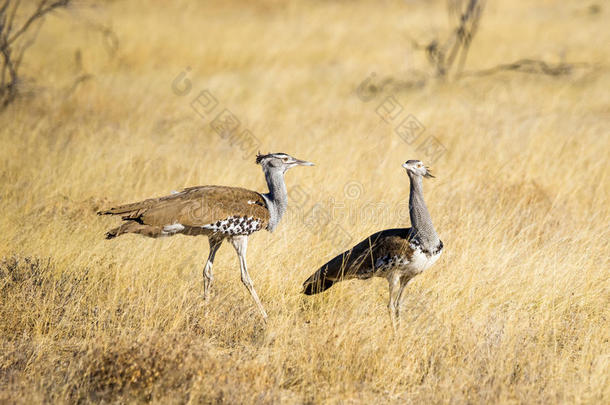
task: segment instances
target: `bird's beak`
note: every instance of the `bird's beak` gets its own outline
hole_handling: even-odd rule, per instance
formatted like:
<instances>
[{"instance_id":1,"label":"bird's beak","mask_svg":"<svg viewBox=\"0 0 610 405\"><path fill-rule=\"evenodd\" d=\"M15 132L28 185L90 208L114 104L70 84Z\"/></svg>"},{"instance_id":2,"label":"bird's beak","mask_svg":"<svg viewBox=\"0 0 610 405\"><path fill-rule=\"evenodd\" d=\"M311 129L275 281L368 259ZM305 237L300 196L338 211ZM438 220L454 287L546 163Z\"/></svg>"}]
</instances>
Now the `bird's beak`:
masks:
<instances>
[{"instance_id":1,"label":"bird's beak","mask_svg":"<svg viewBox=\"0 0 610 405\"><path fill-rule=\"evenodd\" d=\"M309 166L314 166L314 163L307 161L296 159L295 160L293 163L294 165Z\"/></svg>"}]
</instances>

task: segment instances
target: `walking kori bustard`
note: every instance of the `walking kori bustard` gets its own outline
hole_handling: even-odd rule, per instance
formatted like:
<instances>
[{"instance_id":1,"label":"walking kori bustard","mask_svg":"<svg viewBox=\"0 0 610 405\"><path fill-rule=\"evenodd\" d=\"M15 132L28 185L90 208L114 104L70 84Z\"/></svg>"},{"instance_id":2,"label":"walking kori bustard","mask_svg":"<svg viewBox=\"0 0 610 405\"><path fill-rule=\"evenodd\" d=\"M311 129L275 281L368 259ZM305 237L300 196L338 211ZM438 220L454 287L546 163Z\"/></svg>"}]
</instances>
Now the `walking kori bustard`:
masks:
<instances>
[{"instance_id":1,"label":"walking kori bustard","mask_svg":"<svg viewBox=\"0 0 610 405\"><path fill-rule=\"evenodd\" d=\"M207 235L211 249L203 271L204 299L208 299L213 279L212 267L216 253L224 240L228 239L235 249L239 258L242 281L256 303L265 321L267 314L259 299L247 270L246 253L249 235L262 229L273 232L287 208L287 193L284 177L286 170L296 166L313 166L313 163L297 159L284 153L272 153L264 155L257 154L256 163L261 165L270 191L264 194L242 188L221 186L203 186L187 188L180 192L158 198L154 198L135 203L123 205L103 211L98 212L98 215L122 215L124 223L106 233L106 238L111 239L123 234L132 233L141 234L152 238L181 234L194 236L199 235Z\"/></svg>"},{"instance_id":2,"label":"walking kori bustard","mask_svg":"<svg viewBox=\"0 0 610 405\"><path fill-rule=\"evenodd\" d=\"M373 234L350 249L340 254L321 267L304 282L304 294L311 295L326 290L338 281L355 278L368 279L374 276L387 278L389 284L389 302L388 307L393 327L396 328L399 318L399 308L402 295L406 286L414 277L430 267L439 259L443 249L443 244L435 230L423 197L423 177L433 178L429 170L420 160L408 160L402 166L406 171L410 180L409 208L411 224L411 228L388 229Z\"/></svg>"}]
</instances>

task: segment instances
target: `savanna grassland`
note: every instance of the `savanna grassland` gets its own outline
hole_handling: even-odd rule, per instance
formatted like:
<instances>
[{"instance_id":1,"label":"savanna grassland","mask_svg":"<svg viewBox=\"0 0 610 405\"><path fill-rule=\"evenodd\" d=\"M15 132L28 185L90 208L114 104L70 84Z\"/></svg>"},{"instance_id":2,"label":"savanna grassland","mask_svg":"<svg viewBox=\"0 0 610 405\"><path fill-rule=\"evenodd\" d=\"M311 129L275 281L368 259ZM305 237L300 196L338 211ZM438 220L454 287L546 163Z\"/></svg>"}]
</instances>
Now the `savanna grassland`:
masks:
<instances>
[{"instance_id":1,"label":"savanna grassland","mask_svg":"<svg viewBox=\"0 0 610 405\"><path fill-rule=\"evenodd\" d=\"M579 64L569 75L510 72L437 80L423 51L413 48L411 39L424 43L449 32L444 1L248 1L178 2L144 1L81 2L48 18L25 58L21 97L0 114L0 403L80 402L233 403L608 403L610 399L609 257L610 49L609 5L575 1L503 2L488 3L464 69L471 72L524 58ZM253 157L256 150L282 152L317 163L313 168L295 168L286 174L290 210L274 233L261 232L250 237L249 271L270 319L266 327L240 279L236 255L228 243L221 248L214 265L215 282L209 303L202 302L202 269L208 252L207 239L182 236L154 240L129 234L108 242L102 235L119 220L94 215L100 209L202 184L235 185L266 192L265 180ZM315 297L300 295L301 283L320 265L350 244L381 228L408 226L408 179L400 164L409 158L428 162L437 178L425 182L425 197L445 250L436 265L410 283L402 307L402 324L394 335L387 312L387 281L346 281ZM426 128L420 138L407 144L376 111L390 95ZM213 131L209 122L226 107L259 144L248 145ZM213 114L197 115L190 103L205 89L219 102ZM445 152L432 158L421 145L430 136L441 144ZM356 89L368 76L376 89L362 98ZM419 85L400 85L416 77Z\"/></svg>"}]
</instances>

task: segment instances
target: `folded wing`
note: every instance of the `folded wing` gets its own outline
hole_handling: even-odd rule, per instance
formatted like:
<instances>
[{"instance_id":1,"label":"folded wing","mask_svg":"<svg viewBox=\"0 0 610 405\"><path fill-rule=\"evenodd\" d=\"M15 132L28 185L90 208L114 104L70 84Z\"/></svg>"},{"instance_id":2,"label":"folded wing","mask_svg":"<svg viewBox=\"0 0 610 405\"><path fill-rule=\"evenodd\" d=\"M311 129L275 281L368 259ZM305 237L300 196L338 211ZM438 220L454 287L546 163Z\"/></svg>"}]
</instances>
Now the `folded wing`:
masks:
<instances>
[{"instance_id":1,"label":"folded wing","mask_svg":"<svg viewBox=\"0 0 610 405\"><path fill-rule=\"evenodd\" d=\"M352 278L371 278L383 265L384 259L396 256L409 257L412 250L408 240L410 228L400 228L381 231L371 235L350 249L338 255L322 266L304 282L304 293L310 295L323 291L331 287L335 282Z\"/></svg>"},{"instance_id":2,"label":"folded wing","mask_svg":"<svg viewBox=\"0 0 610 405\"><path fill-rule=\"evenodd\" d=\"M118 206L108 210L97 212L101 215L122 215L122 219L150 226L166 226L174 224L180 224L185 227L198 228L204 227L232 217L251 217L260 221L263 228L267 226L269 214L265 201L259 193L241 188L218 186L189 187L178 193L158 198L148 199L140 202Z\"/></svg>"}]
</instances>

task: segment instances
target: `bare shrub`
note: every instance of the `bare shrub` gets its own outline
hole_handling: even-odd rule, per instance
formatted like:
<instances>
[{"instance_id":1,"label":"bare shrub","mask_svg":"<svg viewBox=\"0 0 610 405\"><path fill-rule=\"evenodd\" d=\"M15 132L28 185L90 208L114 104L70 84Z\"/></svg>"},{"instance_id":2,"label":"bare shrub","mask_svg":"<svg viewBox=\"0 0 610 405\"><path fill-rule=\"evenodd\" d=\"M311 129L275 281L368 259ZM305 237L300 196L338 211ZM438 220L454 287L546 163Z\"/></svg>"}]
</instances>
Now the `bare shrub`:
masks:
<instances>
[{"instance_id":1,"label":"bare shrub","mask_svg":"<svg viewBox=\"0 0 610 405\"><path fill-rule=\"evenodd\" d=\"M434 40L428 44L425 48L430 63L434 65L438 76L444 77L449 75L457 58L458 62L454 72L458 77L463 69L471 43L477 31L486 1L473 0L469 0L464 8L463 4L464 0L449 0L448 3L449 20L457 18L457 23L451 30L450 36L444 43Z\"/></svg>"},{"instance_id":2,"label":"bare shrub","mask_svg":"<svg viewBox=\"0 0 610 405\"><path fill-rule=\"evenodd\" d=\"M71 0L39 0L33 10L23 11L26 6L22 6L22 0L4 0L0 5L0 53L2 63L0 69L0 109L4 108L16 99L18 92L18 87L20 80L20 68L25 52L35 41L46 15L57 9L64 8L70 4Z\"/></svg>"},{"instance_id":3,"label":"bare shrub","mask_svg":"<svg viewBox=\"0 0 610 405\"><path fill-rule=\"evenodd\" d=\"M432 66L437 77L444 78L453 77L457 79L463 76L482 76L491 75L503 71L509 71L557 76L569 75L578 67L589 67L583 63L572 64L566 63L561 63L554 65L541 60L531 59L523 59L510 63L501 64L487 69L465 72L464 68L470 47L479 27L485 6L486 0L447 0L447 6L448 20L456 22L450 29L450 34L446 40L434 39L426 45L421 45L412 39L412 43L415 48L425 50L428 60Z\"/></svg>"}]
</instances>

